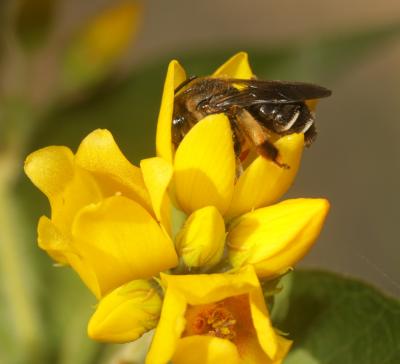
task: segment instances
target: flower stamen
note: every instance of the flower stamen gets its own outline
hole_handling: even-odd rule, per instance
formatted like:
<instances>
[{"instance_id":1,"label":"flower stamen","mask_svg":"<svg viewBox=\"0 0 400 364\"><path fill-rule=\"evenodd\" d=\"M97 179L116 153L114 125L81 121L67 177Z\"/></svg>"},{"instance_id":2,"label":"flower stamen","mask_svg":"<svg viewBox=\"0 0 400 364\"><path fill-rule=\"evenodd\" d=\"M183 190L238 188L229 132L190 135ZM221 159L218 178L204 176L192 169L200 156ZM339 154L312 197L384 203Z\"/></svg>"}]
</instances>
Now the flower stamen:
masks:
<instances>
[{"instance_id":1,"label":"flower stamen","mask_svg":"<svg viewBox=\"0 0 400 364\"><path fill-rule=\"evenodd\" d=\"M189 307L187 311L188 324L184 336L199 335L206 335L226 339L232 341L237 337L236 326L237 320L232 312L228 308L224 306L224 301L209 305Z\"/></svg>"}]
</instances>

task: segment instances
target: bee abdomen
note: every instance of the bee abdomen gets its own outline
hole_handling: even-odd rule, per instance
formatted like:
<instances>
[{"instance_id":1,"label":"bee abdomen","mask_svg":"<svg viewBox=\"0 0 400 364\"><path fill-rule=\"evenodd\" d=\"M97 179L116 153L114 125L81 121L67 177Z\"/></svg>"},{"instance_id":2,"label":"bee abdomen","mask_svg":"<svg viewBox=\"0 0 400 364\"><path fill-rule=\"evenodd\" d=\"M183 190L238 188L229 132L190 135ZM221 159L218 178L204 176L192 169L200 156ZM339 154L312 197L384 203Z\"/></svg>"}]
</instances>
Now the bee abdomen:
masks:
<instances>
[{"instance_id":1,"label":"bee abdomen","mask_svg":"<svg viewBox=\"0 0 400 364\"><path fill-rule=\"evenodd\" d=\"M267 128L280 135L284 135L294 133L305 133L312 128L314 121L314 117L304 102L297 102L299 103L277 104L266 104L257 105L252 108L252 114Z\"/></svg>"}]
</instances>

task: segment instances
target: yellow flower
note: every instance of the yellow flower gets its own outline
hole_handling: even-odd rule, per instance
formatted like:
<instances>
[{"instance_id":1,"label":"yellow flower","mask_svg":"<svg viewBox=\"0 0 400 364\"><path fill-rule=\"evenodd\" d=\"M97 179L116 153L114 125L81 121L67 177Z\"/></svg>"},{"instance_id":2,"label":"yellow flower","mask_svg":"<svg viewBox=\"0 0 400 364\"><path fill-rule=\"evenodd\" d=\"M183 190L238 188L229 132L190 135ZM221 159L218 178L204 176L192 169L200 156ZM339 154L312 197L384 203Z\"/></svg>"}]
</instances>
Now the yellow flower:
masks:
<instances>
[{"instance_id":1,"label":"yellow flower","mask_svg":"<svg viewBox=\"0 0 400 364\"><path fill-rule=\"evenodd\" d=\"M162 274L161 279L166 288L164 301L159 324L157 328L145 364L165 364L171 361L175 364L214 364L224 362L231 364L247 363L256 364L280 364L291 346L291 342L277 335L272 326L259 282L253 268L249 266L236 273L228 273L205 275L189 275L177 276Z\"/></svg>"},{"instance_id":2,"label":"yellow flower","mask_svg":"<svg viewBox=\"0 0 400 364\"><path fill-rule=\"evenodd\" d=\"M133 341L140 337L142 334L154 328L157 324L161 309L162 301L160 297L152 286L149 281L143 280L134 280L114 290L103 298L99 303L94 314L91 318L88 327L88 336L98 341L111 342L115 342L119 343Z\"/></svg>"},{"instance_id":3,"label":"yellow flower","mask_svg":"<svg viewBox=\"0 0 400 364\"><path fill-rule=\"evenodd\" d=\"M48 197L51 207L51 220L45 216L40 217L38 229L38 245L59 263L71 265L88 287L98 297L131 280L150 277L177 264L177 258L173 244L154 218L149 198L140 169L132 165L121 152L110 133L105 130L96 130L84 138L75 156L67 147L52 146L37 151L28 156L25 165L25 172L35 185Z\"/></svg>"},{"instance_id":4,"label":"yellow flower","mask_svg":"<svg viewBox=\"0 0 400 364\"><path fill-rule=\"evenodd\" d=\"M192 127L175 150L171 138L171 133L175 88L186 79L186 73L177 61L172 61L168 68L157 128L156 143L158 157L142 161L141 166L145 183L148 189L156 216L172 238L177 234L176 245L179 253L188 266L199 266L207 264L189 262L185 254L188 250L194 256L209 256L213 252L217 252L213 263L220 259L221 237L225 231L228 235L227 243L231 264L235 267L253 263L260 277L279 275L284 272L304 256L317 238L328 210L328 202L323 199L301 199L273 206L290 187L296 175L304 146L304 134L291 134L276 140L275 145L279 150L282 162L291 167L286 169L259 155L244 167L243 173L238 177L230 123L226 114L216 114L207 116ZM193 216L198 215L200 210L214 208L213 218L217 220L224 219L225 229L201 229L197 223L196 240L187 238L182 251L182 235L186 238L188 234L176 232L176 210L182 211L189 218L183 226L184 232L193 222ZM242 52L235 55L213 73L212 77L220 77L248 79L253 76L246 54ZM212 227L211 215L202 217L202 225ZM249 218L253 222L252 229L247 228Z\"/></svg>"},{"instance_id":5,"label":"yellow flower","mask_svg":"<svg viewBox=\"0 0 400 364\"><path fill-rule=\"evenodd\" d=\"M131 44L138 30L142 13L142 2L135 0L119 0L110 5L98 13L83 26L75 35L64 56L63 68L61 73L63 77L62 82L67 91L73 91L80 87L89 85L98 81L107 74Z\"/></svg>"}]
</instances>

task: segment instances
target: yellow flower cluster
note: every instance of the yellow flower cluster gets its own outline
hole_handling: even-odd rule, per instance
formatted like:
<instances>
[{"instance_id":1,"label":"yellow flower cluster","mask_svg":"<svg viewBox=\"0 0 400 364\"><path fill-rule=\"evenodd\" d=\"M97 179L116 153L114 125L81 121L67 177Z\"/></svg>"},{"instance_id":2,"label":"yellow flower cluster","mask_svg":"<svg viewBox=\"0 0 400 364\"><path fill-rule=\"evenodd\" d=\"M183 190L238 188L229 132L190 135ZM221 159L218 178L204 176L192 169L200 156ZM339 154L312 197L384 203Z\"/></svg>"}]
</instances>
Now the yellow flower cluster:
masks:
<instances>
[{"instance_id":1,"label":"yellow flower cluster","mask_svg":"<svg viewBox=\"0 0 400 364\"><path fill-rule=\"evenodd\" d=\"M260 156L255 158L237 178L236 162L229 119L223 114L211 115L198 122L187 134L175 151L171 138L171 130L175 88L187 78L178 62L172 61L168 67L157 130L157 157L142 160L139 168L131 164L122 153L108 130L95 130L83 140L75 155L66 147L48 147L32 153L26 160L25 171L34 184L49 198L52 218L41 216L38 228L38 245L59 263L71 266L100 301L88 327L89 336L97 340L111 342L126 342L135 340L147 331L156 328L151 346L146 360L146 364L221 363L281 363L291 345L290 341L279 336L272 326L259 279L269 279L282 275L304 256L319 235L329 207L326 199L293 199L276 203L291 185L299 167L304 141L303 134L293 134L280 138L275 144L288 170ZM212 76L247 79L253 76L245 53L239 53L222 65Z\"/></svg>"}]
</instances>

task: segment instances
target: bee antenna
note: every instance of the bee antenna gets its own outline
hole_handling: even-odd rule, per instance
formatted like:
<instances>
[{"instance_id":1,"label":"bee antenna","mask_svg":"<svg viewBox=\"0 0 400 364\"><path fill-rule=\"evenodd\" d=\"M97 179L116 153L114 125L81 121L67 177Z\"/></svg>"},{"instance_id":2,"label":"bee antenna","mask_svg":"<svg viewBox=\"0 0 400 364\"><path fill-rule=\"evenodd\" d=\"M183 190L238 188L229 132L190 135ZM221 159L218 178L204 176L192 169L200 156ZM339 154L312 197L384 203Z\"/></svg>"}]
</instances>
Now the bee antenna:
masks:
<instances>
[{"instance_id":1,"label":"bee antenna","mask_svg":"<svg viewBox=\"0 0 400 364\"><path fill-rule=\"evenodd\" d=\"M194 75L192 76L191 76L180 84L176 89L175 87L174 93L176 94L183 88L187 85L194 80L198 78L199 77Z\"/></svg>"}]
</instances>

